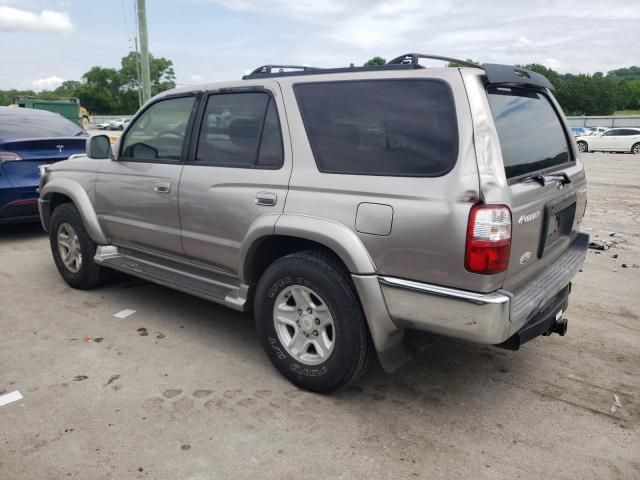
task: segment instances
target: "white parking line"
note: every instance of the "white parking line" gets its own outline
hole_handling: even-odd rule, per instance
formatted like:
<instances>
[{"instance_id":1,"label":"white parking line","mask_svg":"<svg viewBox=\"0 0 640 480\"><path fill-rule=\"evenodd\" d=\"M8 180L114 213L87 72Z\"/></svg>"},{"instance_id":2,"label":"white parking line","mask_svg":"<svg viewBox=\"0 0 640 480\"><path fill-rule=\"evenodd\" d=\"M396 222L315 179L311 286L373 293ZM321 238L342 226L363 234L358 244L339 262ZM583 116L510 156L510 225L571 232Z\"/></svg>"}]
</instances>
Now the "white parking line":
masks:
<instances>
[{"instance_id":1,"label":"white parking line","mask_svg":"<svg viewBox=\"0 0 640 480\"><path fill-rule=\"evenodd\" d=\"M0 395L0 406L3 406L16 401L23 399L23 398L22 394L18 391L14 391L3 395Z\"/></svg>"},{"instance_id":2,"label":"white parking line","mask_svg":"<svg viewBox=\"0 0 640 480\"><path fill-rule=\"evenodd\" d=\"M113 315L116 319L117 318L123 319L131 315L136 312L136 310L130 309L125 309Z\"/></svg>"}]
</instances>

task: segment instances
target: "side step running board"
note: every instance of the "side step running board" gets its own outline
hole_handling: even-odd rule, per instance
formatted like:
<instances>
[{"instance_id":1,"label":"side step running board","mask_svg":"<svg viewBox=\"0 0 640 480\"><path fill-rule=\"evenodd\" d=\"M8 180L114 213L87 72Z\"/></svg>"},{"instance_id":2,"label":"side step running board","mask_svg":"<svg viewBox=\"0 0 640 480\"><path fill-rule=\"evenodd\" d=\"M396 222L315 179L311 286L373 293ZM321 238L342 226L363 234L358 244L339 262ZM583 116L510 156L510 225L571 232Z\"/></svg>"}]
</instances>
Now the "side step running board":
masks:
<instances>
[{"instance_id":1,"label":"side step running board","mask_svg":"<svg viewBox=\"0 0 640 480\"><path fill-rule=\"evenodd\" d=\"M249 286L240 283L238 279L191 264L181 262L133 250L120 248L115 246L98 246L94 259L97 264L116 270L208 300L219 303L239 311L246 311L248 304Z\"/></svg>"}]
</instances>

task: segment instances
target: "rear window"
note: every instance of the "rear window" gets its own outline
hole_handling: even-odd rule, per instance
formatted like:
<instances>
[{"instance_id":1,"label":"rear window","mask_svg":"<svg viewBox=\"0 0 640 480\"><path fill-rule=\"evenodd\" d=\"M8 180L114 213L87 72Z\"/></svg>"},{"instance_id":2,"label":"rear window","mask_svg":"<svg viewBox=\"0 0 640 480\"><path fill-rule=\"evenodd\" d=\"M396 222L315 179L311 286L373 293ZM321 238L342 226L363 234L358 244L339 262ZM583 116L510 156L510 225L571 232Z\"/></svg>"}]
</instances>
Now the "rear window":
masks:
<instances>
[{"instance_id":1,"label":"rear window","mask_svg":"<svg viewBox=\"0 0 640 480\"><path fill-rule=\"evenodd\" d=\"M540 93L519 88L489 87L488 98L500 142L507 177L512 178L562 164L570 161L569 145L560 119L546 96Z\"/></svg>"},{"instance_id":2,"label":"rear window","mask_svg":"<svg viewBox=\"0 0 640 480\"><path fill-rule=\"evenodd\" d=\"M0 111L0 139L6 140L21 139L56 137L69 137L86 135L86 132L78 125L65 118L58 114L38 111L33 111L23 108L2 108Z\"/></svg>"},{"instance_id":3,"label":"rear window","mask_svg":"<svg viewBox=\"0 0 640 480\"><path fill-rule=\"evenodd\" d=\"M393 80L330 82L299 84L294 87L306 130L319 171L330 173L396 176L438 176L446 173L455 165L458 144L456 115L451 91L446 83L438 80L400 80Z\"/></svg>"}]
</instances>

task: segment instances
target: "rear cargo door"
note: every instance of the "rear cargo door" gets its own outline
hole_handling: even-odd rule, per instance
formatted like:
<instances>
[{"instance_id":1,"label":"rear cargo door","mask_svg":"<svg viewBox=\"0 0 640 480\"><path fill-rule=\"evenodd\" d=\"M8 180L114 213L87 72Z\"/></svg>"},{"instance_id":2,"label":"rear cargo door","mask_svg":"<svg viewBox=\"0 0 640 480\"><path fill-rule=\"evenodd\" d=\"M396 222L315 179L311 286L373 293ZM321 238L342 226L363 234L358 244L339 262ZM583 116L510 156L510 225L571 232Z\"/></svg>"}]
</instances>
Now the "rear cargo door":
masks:
<instances>
[{"instance_id":1,"label":"rear cargo door","mask_svg":"<svg viewBox=\"0 0 640 480\"><path fill-rule=\"evenodd\" d=\"M546 91L523 88L490 86L487 91L489 102L500 142L506 174L511 192L512 234L511 255L505 283L506 288L522 282L556 260L566 251L578 232L586 201L586 181L582 165L576 162L575 151L571 146L571 137L554 102Z\"/></svg>"}]
</instances>

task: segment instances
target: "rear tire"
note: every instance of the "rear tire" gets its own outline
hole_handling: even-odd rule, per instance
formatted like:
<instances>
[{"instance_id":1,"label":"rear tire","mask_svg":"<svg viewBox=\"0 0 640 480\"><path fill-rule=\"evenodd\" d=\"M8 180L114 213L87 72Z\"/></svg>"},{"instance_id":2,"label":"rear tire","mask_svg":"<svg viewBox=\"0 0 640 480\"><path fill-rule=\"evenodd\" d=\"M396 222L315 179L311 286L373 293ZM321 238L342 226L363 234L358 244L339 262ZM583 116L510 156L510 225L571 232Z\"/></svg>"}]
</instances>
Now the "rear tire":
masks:
<instances>
[{"instance_id":1,"label":"rear tire","mask_svg":"<svg viewBox=\"0 0 640 480\"><path fill-rule=\"evenodd\" d=\"M328 393L343 387L359 378L366 370L374 353L364 314L348 273L332 256L320 251L307 251L288 255L277 260L269 266L260 279L255 296L255 319L257 330L267 354L273 364L283 376L299 387L319 393Z\"/></svg>"},{"instance_id":2,"label":"rear tire","mask_svg":"<svg viewBox=\"0 0 640 480\"><path fill-rule=\"evenodd\" d=\"M83 224L82 218L73 203L63 203L56 208L51 217L49 228L50 245L55 264L61 276L71 287L79 289L91 289L103 283L109 274L108 270L96 264L93 259L96 253L97 245L89 236Z\"/></svg>"},{"instance_id":3,"label":"rear tire","mask_svg":"<svg viewBox=\"0 0 640 480\"><path fill-rule=\"evenodd\" d=\"M631 149L631 153L638 155L640 155L640 142L635 144L634 144Z\"/></svg>"},{"instance_id":4,"label":"rear tire","mask_svg":"<svg viewBox=\"0 0 640 480\"><path fill-rule=\"evenodd\" d=\"M584 141L578 141L577 144L579 152L583 153L587 153L589 152L587 143Z\"/></svg>"}]
</instances>

